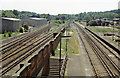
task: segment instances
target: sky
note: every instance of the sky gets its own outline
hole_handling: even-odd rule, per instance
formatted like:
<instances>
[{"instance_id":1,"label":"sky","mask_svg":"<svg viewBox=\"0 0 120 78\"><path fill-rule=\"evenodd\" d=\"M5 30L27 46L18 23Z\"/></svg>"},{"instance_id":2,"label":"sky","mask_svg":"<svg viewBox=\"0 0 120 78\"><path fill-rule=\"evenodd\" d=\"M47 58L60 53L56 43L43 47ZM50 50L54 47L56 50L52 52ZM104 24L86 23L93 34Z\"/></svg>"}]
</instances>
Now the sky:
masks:
<instances>
[{"instance_id":1,"label":"sky","mask_svg":"<svg viewBox=\"0 0 120 78\"><path fill-rule=\"evenodd\" d=\"M11 10L15 9L21 11L28 11L35 12L41 14L46 13L44 14L48 14L48 13L53 15L62 14L77 14L83 12L89 12L93 11L91 12L103 11L107 11L111 10L118 9L118 3L120 0L0 0L0 10Z\"/></svg>"}]
</instances>

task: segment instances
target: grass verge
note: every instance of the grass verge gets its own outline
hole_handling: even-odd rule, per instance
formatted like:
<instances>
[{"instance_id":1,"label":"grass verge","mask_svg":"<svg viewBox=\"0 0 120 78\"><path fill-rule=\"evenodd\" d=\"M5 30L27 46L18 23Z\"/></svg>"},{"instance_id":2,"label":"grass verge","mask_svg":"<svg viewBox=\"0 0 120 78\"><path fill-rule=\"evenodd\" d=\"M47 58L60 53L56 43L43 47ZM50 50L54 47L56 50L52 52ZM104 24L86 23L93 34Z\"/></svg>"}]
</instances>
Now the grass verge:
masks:
<instances>
[{"instance_id":1,"label":"grass verge","mask_svg":"<svg viewBox=\"0 0 120 78\"><path fill-rule=\"evenodd\" d=\"M88 26L86 27L94 32L113 32L113 29L111 28L100 26ZM114 32L118 32L117 28L116 30L115 28Z\"/></svg>"},{"instance_id":2,"label":"grass verge","mask_svg":"<svg viewBox=\"0 0 120 78\"><path fill-rule=\"evenodd\" d=\"M73 55L78 54L80 50L78 38L76 34L75 28L73 27L71 27L71 29L69 33L71 34L69 35L73 37L68 40L67 41L67 51L68 55ZM61 54L64 55L66 51L66 39L62 39L61 45L62 43L61 48ZM60 45L60 43L59 43L57 48L55 52L56 55L59 55Z\"/></svg>"},{"instance_id":3,"label":"grass verge","mask_svg":"<svg viewBox=\"0 0 120 78\"><path fill-rule=\"evenodd\" d=\"M6 36L4 34L0 34L0 40L8 39L9 37L8 33L7 31ZM20 32L12 32L11 35L11 37L16 36L20 34Z\"/></svg>"}]
</instances>

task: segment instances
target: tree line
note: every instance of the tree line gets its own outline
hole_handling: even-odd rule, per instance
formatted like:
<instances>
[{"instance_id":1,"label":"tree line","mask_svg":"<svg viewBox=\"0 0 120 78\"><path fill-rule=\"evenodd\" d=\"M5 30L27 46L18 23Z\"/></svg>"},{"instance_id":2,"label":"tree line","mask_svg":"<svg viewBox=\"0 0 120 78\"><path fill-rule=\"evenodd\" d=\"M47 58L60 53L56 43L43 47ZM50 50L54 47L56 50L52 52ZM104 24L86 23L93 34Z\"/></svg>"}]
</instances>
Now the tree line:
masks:
<instances>
[{"instance_id":1,"label":"tree line","mask_svg":"<svg viewBox=\"0 0 120 78\"><path fill-rule=\"evenodd\" d=\"M111 19L116 18L120 18L119 14L120 12L117 10L110 10L112 11L99 12L86 12L78 14L75 15L75 20L91 20L97 18L110 18Z\"/></svg>"},{"instance_id":2,"label":"tree line","mask_svg":"<svg viewBox=\"0 0 120 78\"><path fill-rule=\"evenodd\" d=\"M120 17L119 14L120 14L120 10L114 10L102 12L87 12L76 14L60 14L56 15L44 14L39 14L34 12L24 11L12 10L0 10L1 11L2 11L1 14L2 12L2 17L6 17L15 18L22 19L32 17L45 18L49 20L62 20L63 21L71 19L75 19L76 21L79 20L91 20L95 18L112 18L110 19L115 18L116 18Z\"/></svg>"}]
</instances>

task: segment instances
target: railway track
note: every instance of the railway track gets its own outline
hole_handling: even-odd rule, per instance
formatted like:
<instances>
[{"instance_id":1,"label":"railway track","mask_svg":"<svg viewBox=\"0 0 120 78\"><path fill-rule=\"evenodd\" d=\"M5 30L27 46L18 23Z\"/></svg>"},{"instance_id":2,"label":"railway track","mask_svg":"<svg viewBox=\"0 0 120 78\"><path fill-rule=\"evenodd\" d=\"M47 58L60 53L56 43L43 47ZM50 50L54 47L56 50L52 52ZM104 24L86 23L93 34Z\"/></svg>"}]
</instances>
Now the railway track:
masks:
<instances>
[{"instance_id":1,"label":"railway track","mask_svg":"<svg viewBox=\"0 0 120 78\"><path fill-rule=\"evenodd\" d=\"M57 30L61 30L63 27L64 26L60 27L52 31L46 32L44 31L47 31L49 27L47 27L43 29L41 29L42 31L39 30L32 32L29 34L25 36L25 35L21 37L19 37L20 39L17 38L17 39L12 40L12 41L2 45L0 48L0 50L3 50L1 51L0 52L1 52L0 65L1 65L0 70L1 68L0 73L0 77L4 75L13 68L28 57L29 56L41 47L46 43L52 39L53 37L53 33L57 31Z\"/></svg>"},{"instance_id":2,"label":"railway track","mask_svg":"<svg viewBox=\"0 0 120 78\"><path fill-rule=\"evenodd\" d=\"M52 26L52 22L51 24L46 26L42 26L40 29L32 31L33 32L28 32L15 36L8 39L7 39L0 41L2 44L0 47L6 46L4 44L12 43L14 39L14 41L15 41L20 39L26 37L26 35L29 35L34 32L39 31L41 30L41 34L43 30L45 30L46 28L46 30L51 28ZM46 31L44 31L44 32L45 32Z\"/></svg>"},{"instance_id":3,"label":"railway track","mask_svg":"<svg viewBox=\"0 0 120 78\"><path fill-rule=\"evenodd\" d=\"M41 34L44 32L45 32L52 27L49 26L44 26L46 27L43 27L40 29L36 31L31 32L27 34L24 34L19 36L14 39L11 40L10 38L11 41L7 43L3 44L2 42L2 45L0 47L0 53L4 54L2 53L4 53L3 50L7 49L11 46L16 45L18 44L15 44L21 41L21 43L25 41L34 35ZM37 33L36 34L36 32L37 32Z\"/></svg>"},{"instance_id":4,"label":"railway track","mask_svg":"<svg viewBox=\"0 0 120 78\"><path fill-rule=\"evenodd\" d=\"M88 56L90 59L90 61L93 67L93 69L97 77L100 76L107 76L107 77L109 76L114 78L115 77L119 77L120 72L120 68L119 68L118 64L120 61L119 57L112 52L108 47L105 47L105 45L103 45L102 41L98 40L100 39L95 38L95 36L88 31L83 28L77 24L74 25L78 28L77 32L78 31L79 36L83 42L83 43L88 54Z\"/></svg>"}]
</instances>

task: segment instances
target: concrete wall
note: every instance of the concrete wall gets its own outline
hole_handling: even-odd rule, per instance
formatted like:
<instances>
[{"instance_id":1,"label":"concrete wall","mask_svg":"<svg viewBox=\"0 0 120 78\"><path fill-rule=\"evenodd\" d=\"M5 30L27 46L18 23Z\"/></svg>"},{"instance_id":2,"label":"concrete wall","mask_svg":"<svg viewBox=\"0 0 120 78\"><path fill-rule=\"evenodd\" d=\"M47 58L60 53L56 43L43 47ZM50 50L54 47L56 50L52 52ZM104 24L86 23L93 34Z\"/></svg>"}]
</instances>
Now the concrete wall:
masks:
<instances>
[{"instance_id":1,"label":"concrete wall","mask_svg":"<svg viewBox=\"0 0 120 78\"><path fill-rule=\"evenodd\" d=\"M60 33L53 33L54 36L53 36L52 40L48 41L47 40L47 44L46 42L42 47L38 48L35 50L30 51L31 53L29 56L25 57L23 61L16 66L4 75L3 77L8 75L9 76L17 77L22 78L26 78L30 77L28 78L36 77L39 72L41 71L40 77L41 76L43 76L48 75L49 69L49 65L50 53L55 51L56 48L59 42L60 38ZM65 32L65 28L64 28L60 30L62 31L60 32ZM22 67L20 66L22 63L23 65ZM11 72L15 74L11 75ZM37 45L39 46L42 44Z\"/></svg>"},{"instance_id":2,"label":"concrete wall","mask_svg":"<svg viewBox=\"0 0 120 78\"><path fill-rule=\"evenodd\" d=\"M48 75L49 71L49 65L50 53L53 51L55 51L55 49L57 46L59 42L60 38L60 33L56 33L58 34L54 37L54 39L44 46L44 48L39 51L38 54L31 58L31 59L27 62L31 64L23 69L25 70L23 70L19 73L19 77L21 78L25 78L30 77L28 78L36 77L36 75L41 71L39 70L43 70L41 72L41 76L45 76Z\"/></svg>"}]
</instances>

